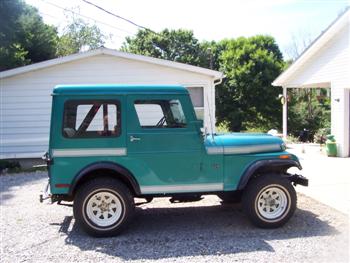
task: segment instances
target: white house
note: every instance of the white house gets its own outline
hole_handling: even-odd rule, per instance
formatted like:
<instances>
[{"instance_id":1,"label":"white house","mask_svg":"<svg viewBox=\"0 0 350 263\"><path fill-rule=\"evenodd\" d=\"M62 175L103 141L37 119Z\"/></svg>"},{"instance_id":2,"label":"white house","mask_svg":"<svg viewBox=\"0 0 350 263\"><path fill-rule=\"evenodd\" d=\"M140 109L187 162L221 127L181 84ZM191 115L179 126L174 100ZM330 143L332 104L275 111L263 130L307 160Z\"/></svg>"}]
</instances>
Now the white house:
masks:
<instances>
[{"instance_id":1,"label":"white house","mask_svg":"<svg viewBox=\"0 0 350 263\"><path fill-rule=\"evenodd\" d=\"M331 89L331 133L334 134L338 144L338 155L342 157L349 157L350 123L349 109L350 91L350 9L348 8L302 53L296 61L273 82L273 86L282 86L285 98L287 94L287 88L316 88L325 87ZM283 110L283 135L287 136L287 104L285 104Z\"/></svg>"},{"instance_id":2,"label":"white house","mask_svg":"<svg viewBox=\"0 0 350 263\"><path fill-rule=\"evenodd\" d=\"M204 118L204 125L211 130L210 118L215 124L215 87L223 77L222 73L216 71L174 62L102 48L95 50L76 54L9 70L0 73L0 159L17 158L38 158L47 150L48 146L49 127L51 107L51 91L58 84L179 84L188 88L198 116Z\"/></svg>"}]
</instances>

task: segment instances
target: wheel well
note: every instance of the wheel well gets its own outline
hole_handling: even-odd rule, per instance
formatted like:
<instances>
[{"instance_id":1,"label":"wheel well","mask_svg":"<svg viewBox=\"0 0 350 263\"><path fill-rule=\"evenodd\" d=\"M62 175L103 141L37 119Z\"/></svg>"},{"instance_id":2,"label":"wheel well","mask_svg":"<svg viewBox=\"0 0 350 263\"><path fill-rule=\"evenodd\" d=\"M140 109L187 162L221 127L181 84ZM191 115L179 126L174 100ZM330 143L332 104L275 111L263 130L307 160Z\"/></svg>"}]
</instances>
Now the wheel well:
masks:
<instances>
[{"instance_id":1,"label":"wheel well","mask_svg":"<svg viewBox=\"0 0 350 263\"><path fill-rule=\"evenodd\" d=\"M242 176L239 182L238 186L238 190L243 190L247 184L251 179L256 177L262 174L270 173L279 174L285 174L289 168L294 167L301 169L301 167L299 163L293 160L286 161L280 160L262 160L256 162L249 167Z\"/></svg>"},{"instance_id":2,"label":"wheel well","mask_svg":"<svg viewBox=\"0 0 350 263\"><path fill-rule=\"evenodd\" d=\"M128 179L128 178L119 172L111 169L105 168L98 168L100 169L93 170L86 173L78 180L71 192L72 197L74 198L76 191L80 186L88 181L89 181L98 177L98 178L107 177L115 179L121 182L126 185L134 196L138 196L137 190L133 184Z\"/></svg>"},{"instance_id":3,"label":"wheel well","mask_svg":"<svg viewBox=\"0 0 350 263\"><path fill-rule=\"evenodd\" d=\"M250 177L255 177L261 175L261 174L272 173L279 174L284 173L290 168L286 167L280 166L273 167L275 166L263 166L254 171L253 175Z\"/></svg>"}]
</instances>

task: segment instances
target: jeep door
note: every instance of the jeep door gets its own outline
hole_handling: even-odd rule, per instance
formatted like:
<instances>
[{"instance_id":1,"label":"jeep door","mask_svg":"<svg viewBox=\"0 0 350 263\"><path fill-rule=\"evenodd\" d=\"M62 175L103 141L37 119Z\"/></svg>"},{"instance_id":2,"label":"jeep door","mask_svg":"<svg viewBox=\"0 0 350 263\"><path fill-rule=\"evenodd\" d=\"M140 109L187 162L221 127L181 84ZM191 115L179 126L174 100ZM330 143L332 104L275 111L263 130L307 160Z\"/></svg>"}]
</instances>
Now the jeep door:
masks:
<instances>
[{"instance_id":1,"label":"jeep door","mask_svg":"<svg viewBox=\"0 0 350 263\"><path fill-rule=\"evenodd\" d=\"M177 95L129 95L127 100L128 110L127 136L128 156L135 165L134 169L143 194L152 193L189 192L199 192L214 191L220 179L218 175L208 176L202 172L202 162L205 151L203 144L203 139L198 130L194 122L195 118L194 113L190 99L186 94L179 94Z\"/></svg>"}]
</instances>

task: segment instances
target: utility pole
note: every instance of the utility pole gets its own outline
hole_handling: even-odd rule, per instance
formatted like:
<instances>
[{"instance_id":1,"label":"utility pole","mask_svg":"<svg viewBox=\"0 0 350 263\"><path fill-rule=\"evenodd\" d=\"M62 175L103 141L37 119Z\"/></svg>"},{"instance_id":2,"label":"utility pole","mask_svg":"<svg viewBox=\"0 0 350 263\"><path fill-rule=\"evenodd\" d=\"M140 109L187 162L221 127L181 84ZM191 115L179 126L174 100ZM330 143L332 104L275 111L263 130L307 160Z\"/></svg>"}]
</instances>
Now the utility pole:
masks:
<instances>
[{"instance_id":1,"label":"utility pole","mask_svg":"<svg viewBox=\"0 0 350 263\"><path fill-rule=\"evenodd\" d=\"M207 52L209 56L209 68L212 69L213 69L213 57L212 50L209 46L209 48L207 48Z\"/></svg>"}]
</instances>

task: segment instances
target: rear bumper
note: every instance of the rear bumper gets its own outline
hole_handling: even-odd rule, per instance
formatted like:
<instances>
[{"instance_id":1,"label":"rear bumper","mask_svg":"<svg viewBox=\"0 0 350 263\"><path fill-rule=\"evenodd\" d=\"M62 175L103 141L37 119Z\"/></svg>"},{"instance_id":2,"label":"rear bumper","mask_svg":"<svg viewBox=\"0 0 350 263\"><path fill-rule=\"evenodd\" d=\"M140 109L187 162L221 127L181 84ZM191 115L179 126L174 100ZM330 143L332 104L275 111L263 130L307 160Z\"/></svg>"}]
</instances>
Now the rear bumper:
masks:
<instances>
[{"instance_id":1,"label":"rear bumper","mask_svg":"<svg viewBox=\"0 0 350 263\"><path fill-rule=\"evenodd\" d=\"M39 199L39 200L41 203L45 200L50 199L52 196L50 188L50 180L48 179L47 183L44 189L43 194L40 194Z\"/></svg>"}]
</instances>

